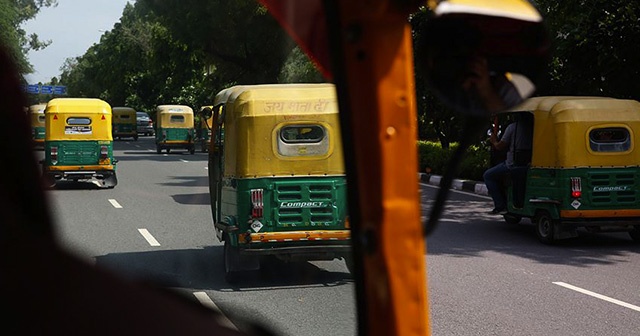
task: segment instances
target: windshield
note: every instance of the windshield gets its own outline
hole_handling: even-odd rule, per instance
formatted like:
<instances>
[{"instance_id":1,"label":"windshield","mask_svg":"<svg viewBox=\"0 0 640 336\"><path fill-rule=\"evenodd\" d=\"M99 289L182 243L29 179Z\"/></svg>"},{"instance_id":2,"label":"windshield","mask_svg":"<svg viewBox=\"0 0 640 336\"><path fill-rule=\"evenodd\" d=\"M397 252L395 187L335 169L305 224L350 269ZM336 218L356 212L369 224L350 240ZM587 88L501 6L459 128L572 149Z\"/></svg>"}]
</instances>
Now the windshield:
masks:
<instances>
[{"instance_id":1,"label":"windshield","mask_svg":"<svg viewBox=\"0 0 640 336\"><path fill-rule=\"evenodd\" d=\"M314 22L309 30L314 42L302 47L263 0L233 0L183 1L175 0L4 1L15 10L0 12L0 33L1 40L8 45L24 79L22 89L30 106L59 98L92 98L136 110L138 124L120 126L94 118L60 116L62 134L89 134L108 129L108 136L78 141L78 136L48 141L34 149L60 244L89 263L125 279L177 293L220 313L233 329L247 331L253 322L282 335L356 335L366 316L390 315L392 306L422 307L427 313L411 319L428 321L433 335L631 335L640 329L638 288L632 280L640 270L640 251L633 241L640 236L640 176L637 153L640 130L634 121L601 121L589 132L564 140L565 133L534 133L535 140L556 149L560 140L597 154L591 165L570 171L556 168L550 151L533 152L533 161L545 155L545 166L523 168L533 181L519 197L508 174L493 185L484 173L504 160L508 145L497 151L485 131L490 128L502 137L509 133L505 122L492 128L489 116L477 122L484 134L474 136L457 172L438 230L427 239L419 229L410 232L421 244L402 239L389 243L413 218L412 205L423 222L429 216L448 162L465 135L465 117L442 103L414 62L383 64L371 52L383 50L389 59L413 54L409 44L392 40L374 46L369 34L378 33L391 39L407 33L416 42L434 13L424 5L401 17L407 30L389 28L383 19L376 29L349 22L346 13L327 27L324 16L300 15L295 23ZM639 3L632 1L567 1L536 0L556 49L536 86L535 96L593 96L640 100ZM377 232L365 230L357 237L367 268L379 276L359 280L380 286L374 291L358 292L353 254L353 220L370 225L367 215L397 224ZM312 62L336 57L328 51L309 58L306 52L330 39L321 38L325 30L343 31L351 66L326 69ZM415 109L410 121L399 120L397 114L346 120L342 108L352 99L367 102L369 110L386 107ZM387 272L417 282L429 304L414 296L398 297L388 293L407 284L387 276ZM357 12L394 17L393 1L375 1ZM544 226L566 238L559 247L542 244L536 239ZM194 116L171 115L166 121L157 110L164 105L192 107ZM346 87L394 95L389 101L340 92ZM411 177L392 185L388 180L354 180L366 176L397 176L410 169ZM199 112L203 106L222 106L205 129ZM507 208L520 212L514 215L496 205L488 190L500 190ZM390 148L409 136L411 143L391 156L378 148ZM411 73L384 83L378 79L401 68ZM387 195L411 193L409 201L385 202ZM404 259L404 249L420 249L420 260ZM389 305L371 306L363 311L372 295ZM554 226L567 211L574 216L562 226ZM593 224L601 213L612 227ZM350 205L368 210L354 217ZM385 218L388 209L396 209L397 218ZM492 50L479 50L477 57L490 55ZM596 162L616 156L616 163ZM193 128L174 127L193 122ZM526 203L512 207L515 198ZM343 1L325 1L335 7ZM626 223L612 222L621 215Z\"/></svg>"}]
</instances>

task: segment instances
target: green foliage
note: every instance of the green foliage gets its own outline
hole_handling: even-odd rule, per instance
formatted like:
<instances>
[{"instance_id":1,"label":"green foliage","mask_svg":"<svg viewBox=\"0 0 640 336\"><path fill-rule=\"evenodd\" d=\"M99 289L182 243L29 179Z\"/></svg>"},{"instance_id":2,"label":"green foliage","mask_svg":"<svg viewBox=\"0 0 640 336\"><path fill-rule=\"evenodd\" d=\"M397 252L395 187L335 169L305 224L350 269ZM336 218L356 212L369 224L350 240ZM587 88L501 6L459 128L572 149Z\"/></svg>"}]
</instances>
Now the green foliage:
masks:
<instances>
[{"instance_id":1,"label":"green foliage","mask_svg":"<svg viewBox=\"0 0 640 336\"><path fill-rule=\"evenodd\" d=\"M285 63L279 76L279 82L288 83L320 83L325 81L322 75L315 66L299 47L295 47L285 61Z\"/></svg>"},{"instance_id":2,"label":"green foliage","mask_svg":"<svg viewBox=\"0 0 640 336\"><path fill-rule=\"evenodd\" d=\"M443 175L446 169L450 158L453 152L457 147L458 143L452 143L449 149L444 149L438 142L428 141L418 141L418 160L419 164L418 171L424 173L429 173L439 175ZM482 176L484 172L489 166L489 153L487 147L478 145L480 146L471 146L467 151L466 155L460 165L457 177L463 179L478 181L482 181Z\"/></svg>"},{"instance_id":3,"label":"green foliage","mask_svg":"<svg viewBox=\"0 0 640 336\"><path fill-rule=\"evenodd\" d=\"M640 83L637 79L640 75L640 59L637 55L637 48L640 43L640 2L624 0L568 0L560 2L552 0L538 0L537 3L548 25L555 43L555 50L551 64L548 80L541 94L568 95L593 95L640 99Z\"/></svg>"},{"instance_id":4,"label":"green foliage","mask_svg":"<svg viewBox=\"0 0 640 336\"><path fill-rule=\"evenodd\" d=\"M39 41L37 34L33 34L27 35L25 31L21 28L22 23L35 17L42 7L57 6L57 0L0 0L0 43L4 44L11 54L19 69L23 73L31 73L33 70L26 57L29 50L39 50L44 48L49 45L52 41Z\"/></svg>"},{"instance_id":5,"label":"green foliage","mask_svg":"<svg viewBox=\"0 0 640 336\"><path fill-rule=\"evenodd\" d=\"M133 4L127 5L119 22L82 56L67 60L62 69L61 82L68 86L69 95L83 97L100 97L114 106L130 106L139 110L151 111L158 104L185 104L197 109L201 106L210 105L216 93L223 88L237 84L276 83L280 76L286 80L304 80L313 78L314 74L309 68L310 64L301 53L292 52L294 44L265 9L254 0L218 1L139 0ZM287 70L282 71L288 63Z\"/></svg>"}]
</instances>

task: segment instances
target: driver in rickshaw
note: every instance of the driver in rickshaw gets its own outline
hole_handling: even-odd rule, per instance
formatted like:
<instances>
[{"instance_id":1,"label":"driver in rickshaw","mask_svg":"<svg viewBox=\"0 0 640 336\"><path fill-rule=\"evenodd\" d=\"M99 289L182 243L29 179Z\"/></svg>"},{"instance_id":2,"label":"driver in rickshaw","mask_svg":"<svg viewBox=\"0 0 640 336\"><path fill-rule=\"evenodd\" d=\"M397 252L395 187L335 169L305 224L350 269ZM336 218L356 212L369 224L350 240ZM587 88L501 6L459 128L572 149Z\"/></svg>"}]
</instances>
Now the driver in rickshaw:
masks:
<instances>
[{"instance_id":1,"label":"driver in rickshaw","mask_svg":"<svg viewBox=\"0 0 640 336\"><path fill-rule=\"evenodd\" d=\"M533 116L529 113L519 113L516 117L515 121L509 124L505 130L504 135L498 140L496 131L491 133L489 141L493 149L497 151L507 151L505 160L490 168L484 173L483 178L489 194L494 202L494 207L488 214L502 215L507 213L507 198L505 192L506 188L503 184L504 179L509 175L513 178L514 187L520 184L520 178L530 161L533 133ZM519 194L519 190L514 192Z\"/></svg>"}]
</instances>

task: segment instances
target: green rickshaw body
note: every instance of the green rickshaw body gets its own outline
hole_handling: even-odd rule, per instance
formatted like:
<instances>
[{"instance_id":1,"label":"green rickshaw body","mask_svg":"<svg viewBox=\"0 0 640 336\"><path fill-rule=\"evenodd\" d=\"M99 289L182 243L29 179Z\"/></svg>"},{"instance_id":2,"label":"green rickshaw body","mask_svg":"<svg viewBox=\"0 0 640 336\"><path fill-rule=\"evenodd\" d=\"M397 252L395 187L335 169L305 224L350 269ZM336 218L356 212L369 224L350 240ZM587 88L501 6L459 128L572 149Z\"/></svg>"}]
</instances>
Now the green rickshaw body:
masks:
<instances>
[{"instance_id":1,"label":"green rickshaw body","mask_svg":"<svg viewBox=\"0 0 640 336\"><path fill-rule=\"evenodd\" d=\"M276 84L270 85L238 86L221 91L215 98L212 121L214 138L209 152L210 191L213 217L218 238L225 243L225 265L228 277L236 271L257 268L259 256L275 256L284 260L329 260L350 257L350 236L347 212L346 180L342 154L335 87L330 84ZM222 113L215 113L220 106Z\"/></svg>"},{"instance_id":2,"label":"green rickshaw body","mask_svg":"<svg viewBox=\"0 0 640 336\"><path fill-rule=\"evenodd\" d=\"M30 116L32 135L33 143L36 148L43 148L44 144L45 136L45 116L44 112L47 105L45 104L36 104L30 106L28 110Z\"/></svg>"},{"instance_id":3,"label":"green rickshaw body","mask_svg":"<svg viewBox=\"0 0 640 336\"><path fill-rule=\"evenodd\" d=\"M113 117L112 120L112 127L113 137L118 139L125 138L132 138L137 141L138 140L137 125L137 114L135 109L128 107L113 107L112 110Z\"/></svg>"},{"instance_id":4,"label":"green rickshaw body","mask_svg":"<svg viewBox=\"0 0 640 336\"><path fill-rule=\"evenodd\" d=\"M157 127L155 140L157 153L161 153L162 150L166 150L168 154L171 149L183 149L187 150L193 155L195 151L194 134L194 115L191 107L183 105L161 105L156 108Z\"/></svg>"},{"instance_id":5,"label":"green rickshaw body","mask_svg":"<svg viewBox=\"0 0 640 336\"><path fill-rule=\"evenodd\" d=\"M544 242L549 243L559 239L577 236L576 228L584 228L591 232L628 232L634 240L640 240L640 149L634 146L640 142L640 102L635 101L600 97L535 97L510 112L533 113L534 119L533 145L531 163L524 173L524 197L519 200L514 188L519 182L515 179L508 193L509 202L508 213L504 218L508 221L518 221L523 217L531 218L537 228L538 237Z\"/></svg>"},{"instance_id":6,"label":"green rickshaw body","mask_svg":"<svg viewBox=\"0 0 640 336\"><path fill-rule=\"evenodd\" d=\"M46 180L52 185L59 181L74 181L87 180L98 181L104 188L112 188L117 185L116 168L117 160L113 158L112 117L112 112L109 104L99 99L87 98L57 98L48 102L45 112L45 123L46 133L44 145L45 157L43 161L43 174Z\"/></svg>"}]
</instances>

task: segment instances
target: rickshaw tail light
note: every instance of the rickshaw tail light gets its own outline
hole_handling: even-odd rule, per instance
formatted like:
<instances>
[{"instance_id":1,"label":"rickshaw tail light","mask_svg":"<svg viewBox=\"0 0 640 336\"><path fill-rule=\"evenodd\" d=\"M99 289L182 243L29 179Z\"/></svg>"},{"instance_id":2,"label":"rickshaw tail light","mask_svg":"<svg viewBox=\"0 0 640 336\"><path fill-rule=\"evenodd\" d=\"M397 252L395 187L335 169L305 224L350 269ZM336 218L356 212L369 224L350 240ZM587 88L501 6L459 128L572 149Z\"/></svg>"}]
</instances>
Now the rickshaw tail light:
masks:
<instances>
[{"instance_id":1,"label":"rickshaw tail light","mask_svg":"<svg viewBox=\"0 0 640 336\"><path fill-rule=\"evenodd\" d=\"M53 147L53 145L50 150L50 155L52 164L57 164L58 160L58 151L57 147Z\"/></svg>"},{"instance_id":2,"label":"rickshaw tail light","mask_svg":"<svg viewBox=\"0 0 640 336\"><path fill-rule=\"evenodd\" d=\"M101 160L104 160L108 158L108 147L106 146L101 146L100 157Z\"/></svg>"},{"instance_id":3,"label":"rickshaw tail light","mask_svg":"<svg viewBox=\"0 0 640 336\"><path fill-rule=\"evenodd\" d=\"M263 189L251 189L250 191L252 207L252 217L255 218L259 218L263 217L263 210L264 206L263 199Z\"/></svg>"},{"instance_id":4,"label":"rickshaw tail light","mask_svg":"<svg viewBox=\"0 0 640 336\"><path fill-rule=\"evenodd\" d=\"M577 198L581 197L581 178L579 177L571 177L571 195L573 198Z\"/></svg>"}]
</instances>

